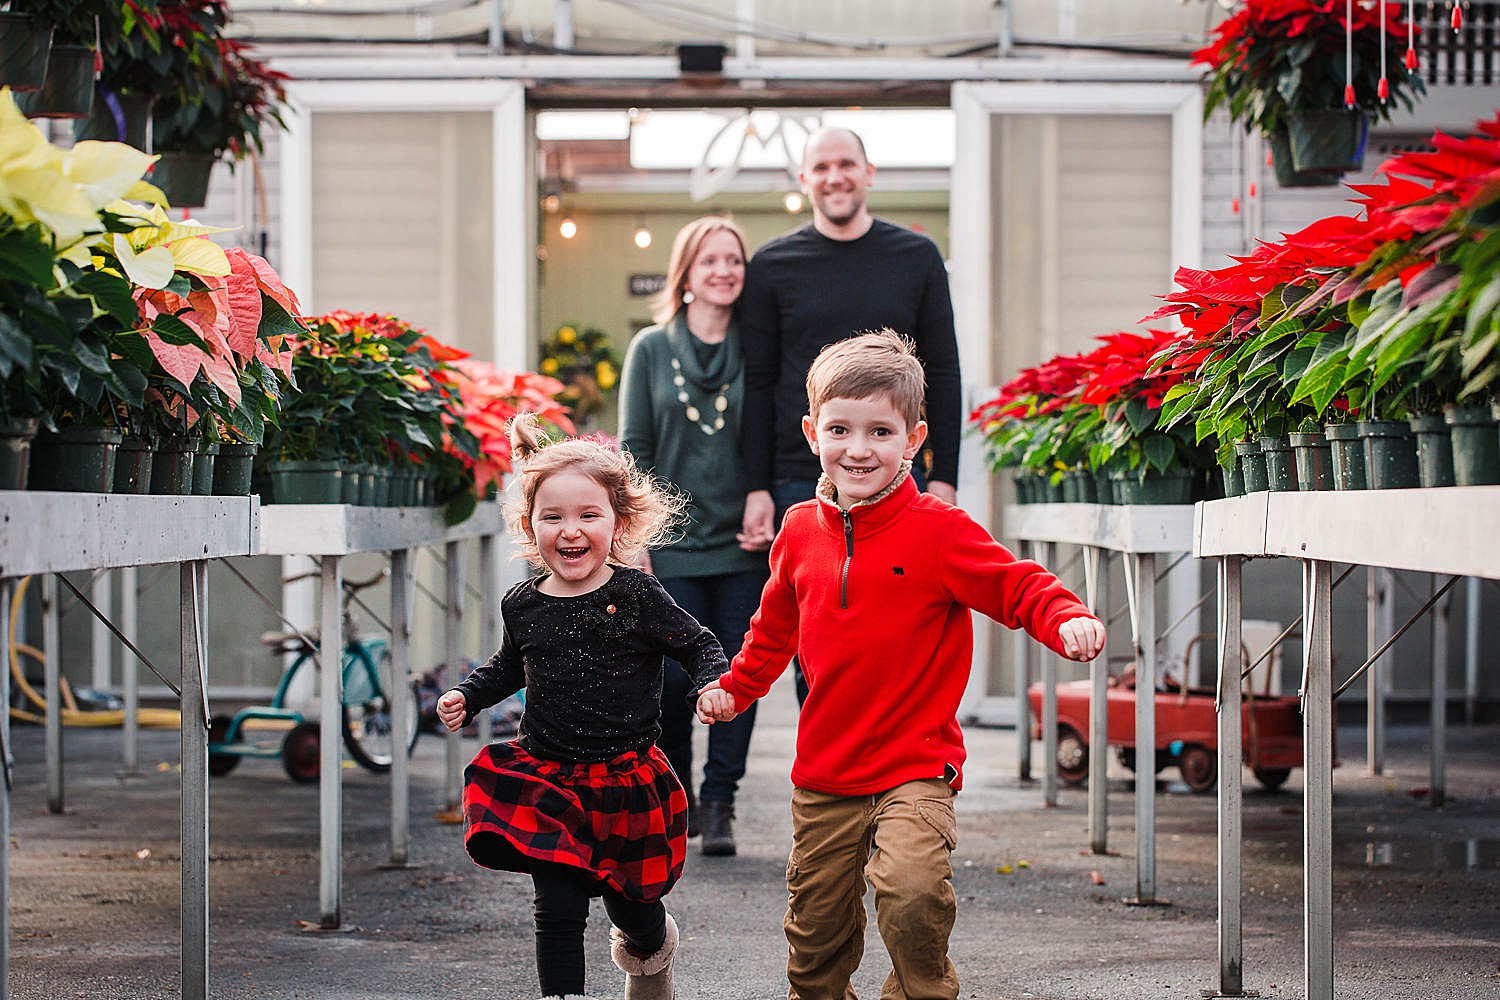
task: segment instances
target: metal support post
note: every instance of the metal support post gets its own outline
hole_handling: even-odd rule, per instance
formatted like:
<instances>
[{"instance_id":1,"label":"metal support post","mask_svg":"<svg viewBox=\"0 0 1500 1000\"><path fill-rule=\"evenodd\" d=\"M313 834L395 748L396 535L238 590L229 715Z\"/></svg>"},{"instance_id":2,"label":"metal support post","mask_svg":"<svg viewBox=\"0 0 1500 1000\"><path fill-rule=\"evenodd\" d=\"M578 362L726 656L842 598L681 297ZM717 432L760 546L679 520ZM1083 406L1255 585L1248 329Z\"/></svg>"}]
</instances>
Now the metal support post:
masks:
<instances>
[{"instance_id":1,"label":"metal support post","mask_svg":"<svg viewBox=\"0 0 1500 1000\"><path fill-rule=\"evenodd\" d=\"M208 716L206 712L206 632L203 627L207 578L207 561L180 563L179 569L181 695L180 704L181 778L180 789L181 889L181 990L184 1000L208 1000L208 846Z\"/></svg>"},{"instance_id":2,"label":"metal support post","mask_svg":"<svg viewBox=\"0 0 1500 1000\"><path fill-rule=\"evenodd\" d=\"M122 701L124 714L122 728L122 776L136 776L139 772L139 664L137 658L127 651L121 656ZM138 573L135 567L120 569L120 627L131 642L139 646Z\"/></svg>"},{"instance_id":3,"label":"metal support post","mask_svg":"<svg viewBox=\"0 0 1500 1000\"><path fill-rule=\"evenodd\" d=\"M60 814L64 809L63 729L61 719L60 670L59 587L56 574L44 574L42 585L43 651L44 657L45 705L44 738L47 778L47 802L49 813Z\"/></svg>"},{"instance_id":4,"label":"metal support post","mask_svg":"<svg viewBox=\"0 0 1500 1000\"><path fill-rule=\"evenodd\" d=\"M1155 892L1155 692L1156 688L1155 555L1151 553L1128 553L1126 579L1136 663L1135 745L1136 749L1135 787L1135 806L1137 853L1137 892L1131 903L1150 905L1157 903Z\"/></svg>"},{"instance_id":5,"label":"metal support post","mask_svg":"<svg viewBox=\"0 0 1500 1000\"><path fill-rule=\"evenodd\" d=\"M1241 679L1242 557L1232 556L1219 559L1217 568L1218 618L1218 678L1216 704L1218 715L1218 945L1219 967L1218 996L1233 997L1243 996L1242 851L1242 684Z\"/></svg>"},{"instance_id":6,"label":"metal support post","mask_svg":"<svg viewBox=\"0 0 1500 1000\"><path fill-rule=\"evenodd\" d=\"M1303 996L1308 1000L1331 1000L1333 996L1332 890L1332 762L1333 728L1331 616L1331 564L1323 561L1302 562L1304 614L1304 662L1302 688L1304 731L1304 913L1305 981Z\"/></svg>"},{"instance_id":7,"label":"metal support post","mask_svg":"<svg viewBox=\"0 0 1500 1000\"><path fill-rule=\"evenodd\" d=\"M1088 825L1091 852L1102 855L1107 853L1108 821L1108 751L1107 746L1108 650L1107 645L1090 664L1089 773L1089 802ZM1103 623L1108 621L1108 579L1109 551L1092 545L1083 548L1086 601L1091 612Z\"/></svg>"},{"instance_id":8,"label":"metal support post","mask_svg":"<svg viewBox=\"0 0 1500 1000\"><path fill-rule=\"evenodd\" d=\"M1385 694L1387 678L1394 656L1388 655L1382 657L1371 666L1366 679L1367 701L1367 774L1380 775L1384 770L1385 728ZM1390 569L1372 567L1367 570L1367 658L1373 655L1394 631L1394 575Z\"/></svg>"},{"instance_id":9,"label":"metal support post","mask_svg":"<svg viewBox=\"0 0 1500 1000\"><path fill-rule=\"evenodd\" d=\"M1036 645L1022 629L1012 632L1015 678L1016 723L1018 742L1018 780L1025 783L1031 780L1031 757L1032 753L1031 720L1028 691L1032 676L1031 659ZM1031 558L1032 543L1022 540L1018 544L1017 557L1024 559Z\"/></svg>"},{"instance_id":10,"label":"metal support post","mask_svg":"<svg viewBox=\"0 0 1500 1000\"><path fill-rule=\"evenodd\" d=\"M321 630L318 653L320 694L320 769L319 778L321 829L320 846L320 928L335 929L341 926L341 836L342 831L341 762L342 654L344 643L342 623L342 558L334 555L324 555L321 567Z\"/></svg>"},{"instance_id":11,"label":"metal support post","mask_svg":"<svg viewBox=\"0 0 1500 1000\"><path fill-rule=\"evenodd\" d=\"M444 655L450 676L455 684L459 676L462 657L463 571L463 554L460 542L445 542L445 580ZM445 810L452 814L458 813L462 805L462 737L459 731L447 733L445 741Z\"/></svg>"},{"instance_id":12,"label":"metal support post","mask_svg":"<svg viewBox=\"0 0 1500 1000\"><path fill-rule=\"evenodd\" d=\"M1445 805L1445 779L1448 673L1448 641L1452 595L1444 595L1432 609L1432 677L1430 703L1430 803L1435 809ZM1434 593L1441 586L1440 577L1434 574L1430 581Z\"/></svg>"},{"instance_id":13,"label":"metal support post","mask_svg":"<svg viewBox=\"0 0 1500 1000\"><path fill-rule=\"evenodd\" d=\"M91 671L91 685L97 690L106 691L112 686L111 665L114 642L107 625L96 616L92 621L90 635ZM106 615L112 614L112 592L111 573L105 569L92 575L89 586L90 601Z\"/></svg>"},{"instance_id":14,"label":"metal support post","mask_svg":"<svg viewBox=\"0 0 1500 1000\"><path fill-rule=\"evenodd\" d=\"M388 863L389 867L406 867L410 859L410 790L409 761L404 749L408 744L410 732L415 724L410 681L410 614L412 595L410 549L397 549L390 552L390 604L391 658L390 671L392 724L391 809L390 853Z\"/></svg>"},{"instance_id":15,"label":"metal support post","mask_svg":"<svg viewBox=\"0 0 1500 1000\"><path fill-rule=\"evenodd\" d=\"M479 656L486 657L500 646L499 594L497 547L497 535L483 535L479 540L480 598L482 602ZM476 720L478 744L481 748L488 744L492 737L492 715L487 710Z\"/></svg>"},{"instance_id":16,"label":"metal support post","mask_svg":"<svg viewBox=\"0 0 1500 1000\"><path fill-rule=\"evenodd\" d=\"M0 713L0 770L3 783L0 787L0 1000L9 1000L9 951L10 929L9 912L11 816L10 792L13 761L11 753L11 740L9 712ZM7 670L10 660L11 606L15 585L14 579L0 578L0 647L4 652L4 665Z\"/></svg>"},{"instance_id":17,"label":"metal support post","mask_svg":"<svg viewBox=\"0 0 1500 1000\"><path fill-rule=\"evenodd\" d=\"M1043 802L1046 807L1055 807L1058 802L1058 774L1057 770L1058 726L1057 686L1058 680L1058 655L1044 646L1039 649L1041 668L1042 700L1041 725ZM1044 566L1055 566L1056 545L1050 542L1037 543L1038 560Z\"/></svg>"},{"instance_id":18,"label":"metal support post","mask_svg":"<svg viewBox=\"0 0 1500 1000\"><path fill-rule=\"evenodd\" d=\"M1471 576L1465 582L1465 723L1471 726L1476 723L1479 695L1480 651L1481 580Z\"/></svg>"}]
</instances>

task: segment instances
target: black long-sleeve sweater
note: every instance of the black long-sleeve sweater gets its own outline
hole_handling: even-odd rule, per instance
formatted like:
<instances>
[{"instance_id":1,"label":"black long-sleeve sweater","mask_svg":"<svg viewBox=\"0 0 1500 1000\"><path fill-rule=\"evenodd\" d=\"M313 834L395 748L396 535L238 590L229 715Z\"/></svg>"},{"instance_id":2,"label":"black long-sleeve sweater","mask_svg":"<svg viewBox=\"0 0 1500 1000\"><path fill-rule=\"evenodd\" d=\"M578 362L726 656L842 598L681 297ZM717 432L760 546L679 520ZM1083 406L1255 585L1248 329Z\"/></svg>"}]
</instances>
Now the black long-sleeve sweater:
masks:
<instances>
[{"instance_id":1,"label":"black long-sleeve sweater","mask_svg":"<svg viewBox=\"0 0 1500 1000\"><path fill-rule=\"evenodd\" d=\"M963 402L954 322L945 264L931 238L876 218L870 230L858 239L843 241L826 238L810 224L762 245L749 264L739 318L745 362L746 396L741 429L748 490L769 489L773 479L817 479L821 469L800 431L800 419L807 411L805 376L817 353L826 345L855 334L887 327L912 339L926 374L926 416L933 462L928 478L956 485Z\"/></svg>"}]
</instances>

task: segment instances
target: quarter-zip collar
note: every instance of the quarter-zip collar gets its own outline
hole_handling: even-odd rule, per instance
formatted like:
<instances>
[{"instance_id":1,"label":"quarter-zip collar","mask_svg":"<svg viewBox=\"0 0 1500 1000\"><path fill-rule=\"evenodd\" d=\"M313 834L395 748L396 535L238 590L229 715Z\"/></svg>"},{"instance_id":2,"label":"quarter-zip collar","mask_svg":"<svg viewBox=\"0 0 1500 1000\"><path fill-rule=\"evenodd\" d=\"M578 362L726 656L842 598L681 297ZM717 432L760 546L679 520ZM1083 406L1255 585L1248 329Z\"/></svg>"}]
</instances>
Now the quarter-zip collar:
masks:
<instances>
[{"instance_id":1,"label":"quarter-zip collar","mask_svg":"<svg viewBox=\"0 0 1500 1000\"><path fill-rule=\"evenodd\" d=\"M873 496L857 502L847 509L841 508L836 502L837 491L831 479L825 475L821 477L816 490L820 520L829 528L842 536L844 552L840 573L840 608L849 608L849 582L857 538L866 537L886 526L911 504L918 492L910 474L910 462L903 462L898 473L889 485Z\"/></svg>"}]
</instances>

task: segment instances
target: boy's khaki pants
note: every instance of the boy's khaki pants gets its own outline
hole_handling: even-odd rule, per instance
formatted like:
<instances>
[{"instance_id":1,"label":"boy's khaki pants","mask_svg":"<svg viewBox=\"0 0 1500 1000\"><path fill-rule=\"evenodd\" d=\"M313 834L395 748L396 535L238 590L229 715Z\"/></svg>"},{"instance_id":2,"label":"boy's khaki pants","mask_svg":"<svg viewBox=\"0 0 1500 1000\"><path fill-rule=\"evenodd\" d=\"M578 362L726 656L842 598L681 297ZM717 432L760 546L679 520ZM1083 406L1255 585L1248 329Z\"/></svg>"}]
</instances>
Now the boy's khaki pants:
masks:
<instances>
[{"instance_id":1,"label":"boy's khaki pants","mask_svg":"<svg viewBox=\"0 0 1500 1000\"><path fill-rule=\"evenodd\" d=\"M866 880L874 887L876 920L894 969L883 984L881 1000L955 1000L959 991L956 971L947 953L956 910L950 855L957 843L952 789L941 779L910 781L880 794L844 797L795 788L792 795L793 845L787 868L789 906L784 925L789 944L788 973L790 1000L854 1000L850 980L863 955L866 917L863 900Z\"/></svg>"}]
</instances>

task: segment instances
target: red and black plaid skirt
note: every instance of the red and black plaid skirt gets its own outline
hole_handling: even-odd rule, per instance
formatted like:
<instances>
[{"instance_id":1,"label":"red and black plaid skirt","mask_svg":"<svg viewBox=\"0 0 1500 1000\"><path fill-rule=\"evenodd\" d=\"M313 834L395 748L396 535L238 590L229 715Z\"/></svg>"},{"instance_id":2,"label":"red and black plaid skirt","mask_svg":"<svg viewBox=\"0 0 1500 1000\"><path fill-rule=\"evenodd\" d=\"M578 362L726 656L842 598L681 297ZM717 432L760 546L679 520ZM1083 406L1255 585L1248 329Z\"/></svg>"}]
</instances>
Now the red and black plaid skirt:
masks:
<instances>
[{"instance_id":1,"label":"red and black plaid skirt","mask_svg":"<svg viewBox=\"0 0 1500 1000\"><path fill-rule=\"evenodd\" d=\"M463 802L466 850L478 865L499 870L529 871L532 860L559 863L582 869L631 900L650 902L662 898L682 875L686 852L687 796L663 754L654 744L646 753L630 752L604 762L571 764L534 757L514 742L490 744L479 751L466 769Z\"/></svg>"}]
</instances>

